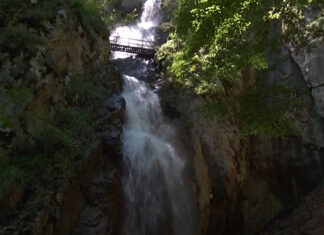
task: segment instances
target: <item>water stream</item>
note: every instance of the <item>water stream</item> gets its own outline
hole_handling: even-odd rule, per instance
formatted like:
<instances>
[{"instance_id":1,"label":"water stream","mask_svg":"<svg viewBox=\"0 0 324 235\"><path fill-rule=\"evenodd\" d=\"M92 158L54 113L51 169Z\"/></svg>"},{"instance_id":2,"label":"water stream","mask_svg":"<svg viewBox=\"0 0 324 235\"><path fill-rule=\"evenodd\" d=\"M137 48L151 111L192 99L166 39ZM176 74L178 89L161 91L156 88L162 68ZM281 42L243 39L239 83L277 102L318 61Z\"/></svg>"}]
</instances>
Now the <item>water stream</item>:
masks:
<instances>
[{"instance_id":1,"label":"water stream","mask_svg":"<svg viewBox=\"0 0 324 235\"><path fill-rule=\"evenodd\" d=\"M123 227L124 235L195 235L195 222L190 185L190 180L185 177L186 157L181 155L178 147L175 143L177 136L174 127L166 122L162 112L158 95L152 89L152 84L140 80L138 76L147 72L150 62L146 60L132 59L126 59L122 65L124 84L123 96L126 102L126 114L122 137L124 170L123 184L127 211ZM144 5L141 21L135 25L119 27L112 32L113 36L119 35L123 38L148 39L155 41L155 29L161 22L160 6L162 0L147 0ZM127 58L130 54L115 53L113 58ZM130 65L131 60L138 61L142 66L136 67Z\"/></svg>"},{"instance_id":2,"label":"water stream","mask_svg":"<svg viewBox=\"0 0 324 235\"><path fill-rule=\"evenodd\" d=\"M130 44L134 40L142 40L146 42L142 47L151 48L156 40L156 28L161 24L162 18L160 6L162 0L147 0L144 4L143 8L143 12L141 18L139 22L135 24L127 26L123 26L115 28L111 33L111 37L115 39L119 44L126 45ZM112 52L112 59L126 58L132 55L128 53L116 52Z\"/></svg>"}]
</instances>

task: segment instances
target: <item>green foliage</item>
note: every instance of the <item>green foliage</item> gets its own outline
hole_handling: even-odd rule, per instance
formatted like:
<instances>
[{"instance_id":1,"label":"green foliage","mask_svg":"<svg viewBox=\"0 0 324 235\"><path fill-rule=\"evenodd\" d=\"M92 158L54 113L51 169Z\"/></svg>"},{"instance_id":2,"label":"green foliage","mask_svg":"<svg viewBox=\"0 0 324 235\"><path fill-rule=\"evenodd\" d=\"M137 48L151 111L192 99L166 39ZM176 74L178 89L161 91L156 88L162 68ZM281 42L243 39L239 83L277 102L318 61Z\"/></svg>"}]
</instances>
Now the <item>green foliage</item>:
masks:
<instances>
[{"instance_id":1,"label":"green foliage","mask_svg":"<svg viewBox=\"0 0 324 235\"><path fill-rule=\"evenodd\" d=\"M110 9L109 11L105 11L104 16L105 20L109 26L114 26L117 24L129 24L133 23L139 18L140 8L134 8L131 12L127 11L120 0L105 0L107 1L101 0L105 2L104 6L105 4L106 9Z\"/></svg>"},{"instance_id":2,"label":"green foliage","mask_svg":"<svg viewBox=\"0 0 324 235\"><path fill-rule=\"evenodd\" d=\"M65 106L61 106L56 112L53 119L48 118L46 126L25 136L20 135L15 138L11 146L11 150L7 160L0 161L0 202L17 187L24 187L33 188L33 192L31 195L25 208L28 212L29 217L36 213L45 195L43 189L53 187L56 179L73 170L77 160L87 152L91 146L94 137L92 124L93 118L89 112L83 112L75 110ZM41 195L37 194L41 191Z\"/></svg>"},{"instance_id":3,"label":"green foliage","mask_svg":"<svg viewBox=\"0 0 324 235\"><path fill-rule=\"evenodd\" d=\"M33 216L41 209L44 204L44 200L47 193L48 193L48 189L45 188L47 187L40 186L38 187L37 187L34 196L33 194L33 198L26 203L26 209L27 213L26 213L22 216L30 217L28 218L33 219L32 215Z\"/></svg>"},{"instance_id":4,"label":"green foliage","mask_svg":"<svg viewBox=\"0 0 324 235\"><path fill-rule=\"evenodd\" d=\"M9 193L11 189L24 181L25 177L25 176L24 172L20 171L20 170L17 166L11 165L6 162L2 162L4 161L0 162L0 202L2 198L2 197Z\"/></svg>"},{"instance_id":5,"label":"green foliage","mask_svg":"<svg viewBox=\"0 0 324 235\"><path fill-rule=\"evenodd\" d=\"M0 31L0 51L4 51L8 50L12 52L13 51L19 51L24 49L31 50L43 42L42 38L35 33L34 33L22 26L12 26L14 27L9 27L5 28Z\"/></svg>"},{"instance_id":6,"label":"green foliage","mask_svg":"<svg viewBox=\"0 0 324 235\"><path fill-rule=\"evenodd\" d=\"M73 77L70 83L64 87L63 98L65 100L54 106L52 112L44 111L33 111L33 122L42 123L35 128L28 128L28 123L23 123L27 112L26 105L31 101L30 90L26 88L26 84L19 85L15 83L10 87L6 89L0 89L1 98L0 103L4 109L0 113L0 126L5 128L14 126L14 130L20 130L8 148L8 154L5 159L1 159L0 164L0 205L18 188L31 190L27 198L18 198L12 202L12 206L8 210L8 216L12 215L13 211L20 206L23 208L26 218L32 218L41 206L47 190L53 190L50 188L55 186L55 182L66 174L71 174L75 168L76 163L90 151L93 145L97 141L98 135L95 133L94 124L95 115L98 113L98 109L102 108L106 99L104 89L101 82L88 74ZM21 200L28 202L22 206ZM25 133L21 132L21 128L25 129Z\"/></svg>"},{"instance_id":7,"label":"green foliage","mask_svg":"<svg viewBox=\"0 0 324 235\"><path fill-rule=\"evenodd\" d=\"M93 32L93 29L99 34L104 37L108 38L109 34L107 26L104 21L101 14L101 7L104 7L100 5L97 4L101 2L100 1L98 2L94 0L71 0L70 3L73 12L81 19L83 26L91 36Z\"/></svg>"},{"instance_id":8,"label":"green foliage","mask_svg":"<svg viewBox=\"0 0 324 235\"><path fill-rule=\"evenodd\" d=\"M14 191L21 187L36 190L30 196L35 199L28 200L26 207L28 209L37 207L37 205L42 199L42 195L37 195L41 187L49 187L49 186L55 178L59 176L58 173L63 173L67 166L60 163L63 162L62 155L64 158L70 158L73 153L71 147L71 139L67 133L53 126L49 126L44 129L31 134L30 136L19 136L14 140L9 157L7 161L1 161L0 172L0 202ZM18 206L19 200L14 205L10 206L11 210ZM28 212L29 213L37 212L33 210ZM62 166L59 168L56 166Z\"/></svg>"},{"instance_id":9,"label":"green foliage","mask_svg":"<svg viewBox=\"0 0 324 235\"><path fill-rule=\"evenodd\" d=\"M57 110L57 114L55 116L55 121L56 125L59 129L68 131L70 136L74 139L74 143L82 141L85 142L87 141L89 137L93 134L94 130L94 128L92 124L92 119L94 118L90 115L91 110L86 108L82 111L74 110L69 109L71 108L66 107L62 106L64 107L59 107L61 108ZM83 142L82 144L78 145L74 145L74 147L79 148L82 147ZM78 149L74 149L74 151L81 153Z\"/></svg>"},{"instance_id":10,"label":"green foliage","mask_svg":"<svg viewBox=\"0 0 324 235\"><path fill-rule=\"evenodd\" d=\"M26 22L29 26L38 27L41 25L42 21L47 20L51 20L55 19L58 8L63 5L65 1L63 0L42 0L44 1L39 1L34 7L30 4L26 7L24 9L17 17L19 22Z\"/></svg>"},{"instance_id":11,"label":"green foliage","mask_svg":"<svg viewBox=\"0 0 324 235\"><path fill-rule=\"evenodd\" d=\"M5 111L0 109L0 129L12 128L13 127L13 123L12 119Z\"/></svg>"},{"instance_id":12,"label":"green foliage","mask_svg":"<svg viewBox=\"0 0 324 235\"><path fill-rule=\"evenodd\" d=\"M22 0L2 0L0 3L0 52L9 51L10 54L16 54L23 50L32 50L44 42L43 38L34 30L40 27L44 20L51 20L55 18L57 7L63 4L65 0L47 0L41 1L34 6L30 1Z\"/></svg>"},{"instance_id":13,"label":"green foliage","mask_svg":"<svg viewBox=\"0 0 324 235\"><path fill-rule=\"evenodd\" d=\"M44 0L40 1L34 6L30 1L22 0L2 0L0 3L0 18L1 20L0 27L4 27L11 26L15 25L19 23L25 23L32 27L36 26L40 26L42 20L51 20L55 18L56 12L58 7L65 4L66 0Z\"/></svg>"},{"instance_id":14,"label":"green foliage","mask_svg":"<svg viewBox=\"0 0 324 235\"><path fill-rule=\"evenodd\" d=\"M28 1L20 0L3 0L1 1L0 2L0 27L2 27L13 26L9 24L12 24L16 19L18 14L22 12L26 7L28 3L26 2Z\"/></svg>"},{"instance_id":15,"label":"green foliage","mask_svg":"<svg viewBox=\"0 0 324 235\"><path fill-rule=\"evenodd\" d=\"M215 101L215 100L209 101L202 110L205 115L210 118L216 114L222 121L231 119L240 126L240 131L239 136L244 137L249 136L266 135L272 138L283 136L295 135L299 135L293 124L293 118L291 114L294 110L300 106L302 97L296 89L289 85L276 84L270 85L261 80L258 83L242 94L233 96L229 98Z\"/></svg>"},{"instance_id":16,"label":"green foliage","mask_svg":"<svg viewBox=\"0 0 324 235\"><path fill-rule=\"evenodd\" d=\"M33 96L31 89L30 89L23 84L19 86L15 81L10 88L4 89L0 84L0 97L1 95L0 104L0 128L8 128L12 129L16 127L24 115L24 112L28 104L31 100Z\"/></svg>"},{"instance_id":17,"label":"green foliage","mask_svg":"<svg viewBox=\"0 0 324 235\"><path fill-rule=\"evenodd\" d=\"M157 57L158 61L163 62L168 66L170 66L171 65L173 60L173 56L176 52L177 51L176 44L174 40L168 40L166 43L161 46L157 52Z\"/></svg>"},{"instance_id":18,"label":"green foliage","mask_svg":"<svg viewBox=\"0 0 324 235\"><path fill-rule=\"evenodd\" d=\"M19 85L15 83L14 83L12 87L6 90L2 95L3 95L0 104L3 105L4 110L5 110L12 115L14 115L19 116L25 109L27 105L31 100L33 96L32 93L31 89L30 89L24 85Z\"/></svg>"},{"instance_id":19,"label":"green foliage","mask_svg":"<svg viewBox=\"0 0 324 235\"><path fill-rule=\"evenodd\" d=\"M24 211L21 217L33 219L40 207L48 190L53 191L57 179L61 179L66 174L72 174L76 164L90 150L98 138L93 125L95 116L103 106L106 99L105 94L106 90L102 85L102 81L88 75L73 77L68 85L64 85L61 99L59 103L47 101L47 97L39 97L45 102L49 102L41 107L37 104L38 100L34 103L35 86L39 78L29 67L29 58L44 41L44 22L55 20L57 11L62 7L73 11L80 19L84 27L92 37L95 33L108 38L108 30L102 18L103 11L102 4L106 1L86 0L42 0L34 5L28 0L0 0L0 7L0 130L10 129L11 139L1 143L5 148L5 156L1 156L0 167L0 208L6 211L0 218L1 223L4 218L7 222L17 209ZM51 58L46 57L45 63L56 72Z\"/></svg>"},{"instance_id":20,"label":"green foliage","mask_svg":"<svg viewBox=\"0 0 324 235\"><path fill-rule=\"evenodd\" d=\"M67 101L71 106L75 106L88 108L90 107L94 109L99 110L103 107L104 103L103 95L104 89L98 84L96 82L89 74L86 75L81 75L73 76L69 84L66 88L65 96Z\"/></svg>"},{"instance_id":21,"label":"green foliage","mask_svg":"<svg viewBox=\"0 0 324 235\"><path fill-rule=\"evenodd\" d=\"M179 6L176 18L177 25L176 30L178 41L181 46L181 50L174 56L174 61L171 70L176 80L200 94L204 94L213 95L223 91L223 83L227 83L241 78L241 70L251 66L258 70L264 70L268 67L266 58L267 50L272 46L280 45L284 41L289 41L298 45L304 44L307 38L305 34L306 30L306 26L302 12L310 2L306 0L291 0L285 1L277 0L273 1L263 0L226 1L216 0L181 0ZM282 34L280 31L280 25L282 25L284 30Z\"/></svg>"},{"instance_id":22,"label":"green foliage","mask_svg":"<svg viewBox=\"0 0 324 235\"><path fill-rule=\"evenodd\" d=\"M290 114L298 102L291 99L285 95L295 92L291 87L270 86L263 82L268 77L267 72L275 67L269 67L268 60L269 51L278 50L283 44L288 42L296 48L307 45L309 39L323 35L321 20L323 13L321 1L299 0L273 0L180 0L175 19L176 25L175 33L171 35L172 39L160 52L160 57L172 62L169 70L171 74L171 83L201 96L210 101L203 111L209 115L217 114L228 119L233 119L241 126L241 136L266 134L272 137L293 134L297 134L291 124L292 120ZM252 69L258 77L254 80L250 77L255 84L249 90L238 96L232 97L233 90L243 77L244 72L247 68ZM310 24L305 20L305 13L310 7L321 14ZM172 49L168 46L172 44Z\"/></svg>"},{"instance_id":23,"label":"green foliage","mask_svg":"<svg viewBox=\"0 0 324 235\"><path fill-rule=\"evenodd\" d=\"M15 107L20 107L24 108L29 101L31 100L32 96L32 90L27 87L23 85L14 84L11 88L7 91L8 97L14 108L15 109L19 109Z\"/></svg>"},{"instance_id":24,"label":"green foliage","mask_svg":"<svg viewBox=\"0 0 324 235\"><path fill-rule=\"evenodd\" d=\"M139 11L135 8L133 11L127 14L123 17L123 23L126 24L131 24L131 23L136 21L139 17Z\"/></svg>"},{"instance_id":25,"label":"green foliage","mask_svg":"<svg viewBox=\"0 0 324 235\"><path fill-rule=\"evenodd\" d=\"M173 21L175 11L177 8L178 0L164 0L163 2L162 9L165 20L166 21Z\"/></svg>"},{"instance_id":26,"label":"green foliage","mask_svg":"<svg viewBox=\"0 0 324 235\"><path fill-rule=\"evenodd\" d=\"M31 1L21 0L4 0L0 2L0 51L10 50L10 53L25 50L32 50L40 44L43 43L43 39L35 32L43 26L44 21L50 21L55 20L56 14L59 8L60 7L69 5L74 13L79 17L84 27L91 37L95 31L102 36L108 38L109 33L106 25L102 17L105 0L100 1L92 0L43 0L34 5L29 2Z\"/></svg>"}]
</instances>

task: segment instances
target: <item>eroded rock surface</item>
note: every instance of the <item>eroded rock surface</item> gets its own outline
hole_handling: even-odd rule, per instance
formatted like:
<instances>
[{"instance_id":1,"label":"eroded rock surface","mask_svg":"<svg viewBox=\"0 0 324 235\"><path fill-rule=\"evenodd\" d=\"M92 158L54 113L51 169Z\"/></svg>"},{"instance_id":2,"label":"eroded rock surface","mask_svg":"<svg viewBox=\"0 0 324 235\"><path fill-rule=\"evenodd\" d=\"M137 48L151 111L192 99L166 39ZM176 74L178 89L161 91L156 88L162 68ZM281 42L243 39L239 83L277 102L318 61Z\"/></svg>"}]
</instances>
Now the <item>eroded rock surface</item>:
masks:
<instances>
[{"instance_id":1,"label":"eroded rock surface","mask_svg":"<svg viewBox=\"0 0 324 235\"><path fill-rule=\"evenodd\" d=\"M238 135L240 129L230 120L220 122L217 118L209 120L197 111L204 103L203 99L191 97L174 88L165 86L160 92L165 111L173 120L185 128L192 143L188 143L188 148L192 148L194 173L199 211L201 234L243 234L257 234L274 219L290 210L297 204L320 183L324 176L323 171L324 167L323 142L324 124L321 114L321 98L315 95L322 95L321 92L303 96L303 104L292 114L296 127L302 134L298 137L290 137L271 139L264 136L242 139ZM307 85L311 80L314 86L318 85L323 76L320 76L322 67L320 49L313 54L309 54L303 64L296 63L295 57L291 56L269 74L269 82L293 82L296 89L304 91L310 89ZM289 49L284 48L281 54L270 55L273 62L289 54ZM307 67L313 68L306 74Z\"/></svg>"},{"instance_id":2,"label":"eroded rock surface","mask_svg":"<svg viewBox=\"0 0 324 235\"><path fill-rule=\"evenodd\" d=\"M260 234L267 235L293 234L300 235L304 234L311 235L319 235L323 233L324 229L324 214L323 210L324 206L324 188L322 184L306 197L304 199L301 204L290 213L286 218L282 219L278 219L273 223L271 227L266 229L267 231Z\"/></svg>"},{"instance_id":3,"label":"eroded rock surface","mask_svg":"<svg viewBox=\"0 0 324 235\"><path fill-rule=\"evenodd\" d=\"M33 193L34 187L17 187L0 201L0 234L68 235L73 233L78 234L120 234L122 219L122 192L120 166L120 141L125 103L121 95L122 87L122 77L109 63L110 54L108 32L107 35L100 34L91 28L85 28L81 20L67 7L62 6L57 12L55 20L40 22L40 32L44 37L45 43L38 45L34 51L24 51L18 55L2 54L0 60L5 61L0 67L0 75L5 75L9 83L16 79L27 79L30 74L33 79L32 88L33 95L24 114L24 124L17 133L13 133L9 130L0 130L0 158L10 144L13 135L27 135L35 130L40 130L48 124L40 121L38 114L47 115L53 114L60 105L66 105L64 98L64 88L70 84L73 77L87 75L96 81L98 87L103 88L106 101L103 109L94 114L94 130L89 141L93 141L93 145L75 164L75 168L55 178L53 185L48 185L48 191L42 200L41 208L36 214L35 218L28 218L28 208L22 208L29 200L28 196ZM71 103L76 106L86 98L76 92ZM3 101L0 97L0 105Z\"/></svg>"}]
</instances>

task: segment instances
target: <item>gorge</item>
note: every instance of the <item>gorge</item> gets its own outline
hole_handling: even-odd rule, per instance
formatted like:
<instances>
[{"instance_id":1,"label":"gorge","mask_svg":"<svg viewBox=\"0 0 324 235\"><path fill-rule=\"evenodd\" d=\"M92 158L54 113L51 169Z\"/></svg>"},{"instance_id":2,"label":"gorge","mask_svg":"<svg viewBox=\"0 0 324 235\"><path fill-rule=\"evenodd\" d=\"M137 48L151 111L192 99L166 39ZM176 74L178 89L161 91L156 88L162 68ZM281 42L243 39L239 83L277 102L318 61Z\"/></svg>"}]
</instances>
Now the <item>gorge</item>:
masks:
<instances>
[{"instance_id":1,"label":"gorge","mask_svg":"<svg viewBox=\"0 0 324 235\"><path fill-rule=\"evenodd\" d=\"M3 0L0 7L0 234L67 235L255 235L303 234L320 235L324 230L323 202L324 149L323 95L324 9L322 1L305 2L300 0L291 2L293 10L283 1L268 1L168 0L124 1L104 0L45 0L41 1ZM111 51L109 42L113 36L117 43L128 45L133 39L147 42L141 47L158 49L155 59L140 58L133 54ZM300 14L307 27L290 28ZM310 41L297 45L293 36L306 35ZM114 22L108 31L106 22ZM273 38L283 40L278 46ZM121 16L128 20L119 22Z\"/></svg>"},{"instance_id":2,"label":"gorge","mask_svg":"<svg viewBox=\"0 0 324 235\"><path fill-rule=\"evenodd\" d=\"M143 65L130 68L129 64L135 63L131 59L126 62L119 61L123 73L124 87L123 94L126 104L126 114L122 137L123 159L124 170L123 183L125 197L126 215L124 223L124 234L165 234L186 235L195 234L193 203L189 182L184 178L185 158L180 158L178 149L173 139L177 138L173 127L165 122L157 94L149 87L154 85L154 77L150 79L150 84L133 77L134 73L143 75L152 62L133 58ZM154 42L156 36L155 29L161 22L161 14L160 10L161 0L147 0L144 5L141 21L137 25L118 27L111 33L122 37L141 40L145 39ZM122 57L121 53L115 52L114 58Z\"/></svg>"}]
</instances>

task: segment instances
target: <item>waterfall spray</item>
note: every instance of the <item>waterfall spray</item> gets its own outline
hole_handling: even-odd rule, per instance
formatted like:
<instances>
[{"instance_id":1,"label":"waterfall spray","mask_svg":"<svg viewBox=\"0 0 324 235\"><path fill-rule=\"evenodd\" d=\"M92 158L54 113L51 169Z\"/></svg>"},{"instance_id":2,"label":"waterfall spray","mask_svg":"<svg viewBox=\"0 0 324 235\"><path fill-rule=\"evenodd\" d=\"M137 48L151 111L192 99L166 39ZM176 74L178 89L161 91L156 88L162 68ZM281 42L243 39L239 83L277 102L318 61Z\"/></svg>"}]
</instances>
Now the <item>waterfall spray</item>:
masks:
<instances>
[{"instance_id":1,"label":"waterfall spray","mask_svg":"<svg viewBox=\"0 0 324 235\"><path fill-rule=\"evenodd\" d=\"M126 213L123 230L125 235L196 235L195 218L193 208L193 204L189 180L184 177L184 172L186 168L185 159L179 152L172 140L176 139L176 133L173 127L166 122L162 112L158 96L148 84L132 76L123 75L124 83L123 96L126 102L125 123L123 129L122 142L124 169L123 183L126 208ZM161 0L146 0L140 22L136 25L119 27L114 30L112 34L124 38L155 40L155 27L161 23L161 18L160 10ZM145 68L136 68L137 72L145 73ZM116 58L122 58L118 54Z\"/></svg>"},{"instance_id":2,"label":"waterfall spray","mask_svg":"<svg viewBox=\"0 0 324 235\"><path fill-rule=\"evenodd\" d=\"M125 167L125 176L123 181L126 199L127 213L124 230L126 235L140 234L141 235L190 235L194 234L194 227L192 205L190 194L189 185L184 181L183 172L185 165L183 161L170 141L174 133L173 128L164 121L158 97L145 83L138 80L136 78L124 75L124 87L123 96L126 102L126 123L124 127L122 139L123 145L123 152Z\"/></svg>"}]
</instances>

